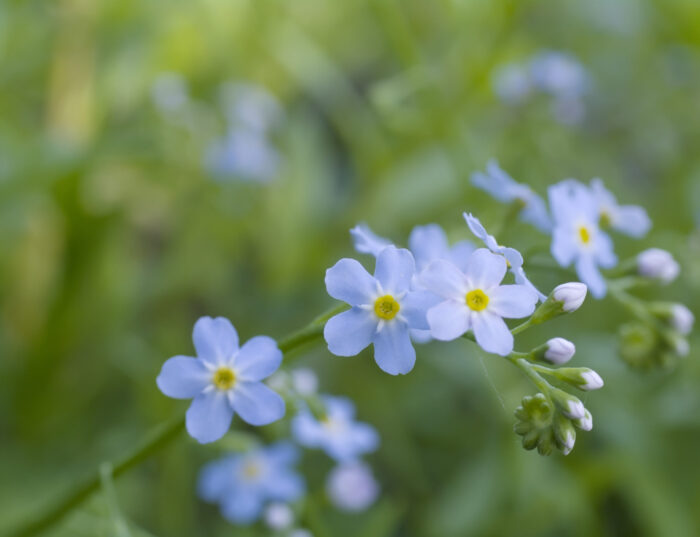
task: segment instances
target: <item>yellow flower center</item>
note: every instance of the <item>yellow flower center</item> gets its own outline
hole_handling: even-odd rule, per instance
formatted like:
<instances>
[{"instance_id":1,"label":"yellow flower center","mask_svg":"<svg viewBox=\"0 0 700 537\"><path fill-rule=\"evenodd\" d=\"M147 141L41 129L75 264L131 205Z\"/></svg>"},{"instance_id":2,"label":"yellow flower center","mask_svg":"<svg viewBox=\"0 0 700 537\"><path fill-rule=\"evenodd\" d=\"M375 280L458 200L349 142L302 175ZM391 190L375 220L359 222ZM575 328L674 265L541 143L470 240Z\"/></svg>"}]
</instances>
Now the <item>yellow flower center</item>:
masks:
<instances>
[{"instance_id":1,"label":"yellow flower center","mask_svg":"<svg viewBox=\"0 0 700 537\"><path fill-rule=\"evenodd\" d=\"M380 319L389 320L393 319L398 313L400 309L399 303L390 295L386 295L378 298L375 302L374 309L375 313Z\"/></svg>"},{"instance_id":2,"label":"yellow flower center","mask_svg":"<svg viewBox=\"0 0 700 537\"><path fill-rule=\"evenodd\" d=\"M583 244L587 244L590 242L591 238L589 230L584 226L580 226L578 232L579 230L579 237L581 241Z\"/></svg>"},{"instance_id":3,"label":"yellow flower center","mask_svg":"<svg viewBox=\"0 0 700 537\"><path fill-rule=\"evenodd\" d=\"M214 374L213 379L213 383L217 389L224 391L228 390L234 385L235 381L235 375L233 371L228 367L224 366L217 369Z\"/></svg>"},{"instance_id":4,"label":"yellow flower center","mask_svg":"<svg viewBox=\"0 0 700 537\"><path fill-rule=\"evenodd\" d=\"M260 465L253 461L249 461L244 464L242 473L245 478L249 480L254 479L259 476L261 472Z\"/></svg>"},{"instance_id":5,"label":"yellow flower center","mask_svg":"<svg viewBox=\"0 0 700 537\"><path fill-rule=\"evenodd\" d=\"M466 294L466 303L471 310L477 311L481 311L485 309L488 305L489 301L489 297L480 289L475 290L471 291Z\"/></svg>"},{"instance_id":6,"label":"yellow flower center","mask_svg":"<svg viewBox=\"0 0 700 537\"><path fill-rule=\"evenodd\" d=\"M603 209L600 213L599 220L599 224L601 228L607 228L611 227L612 223L612 217L608 211L604 210Z\"/></svg>"}]
</instances>

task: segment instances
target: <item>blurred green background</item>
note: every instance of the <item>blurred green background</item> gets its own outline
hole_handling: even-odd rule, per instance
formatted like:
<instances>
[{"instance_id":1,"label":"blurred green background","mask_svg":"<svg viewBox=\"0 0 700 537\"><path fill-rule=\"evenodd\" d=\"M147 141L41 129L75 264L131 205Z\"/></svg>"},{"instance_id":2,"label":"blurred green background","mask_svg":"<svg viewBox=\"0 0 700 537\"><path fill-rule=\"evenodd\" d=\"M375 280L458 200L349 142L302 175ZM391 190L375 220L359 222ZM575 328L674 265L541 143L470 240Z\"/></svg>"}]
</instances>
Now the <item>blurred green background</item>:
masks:
<instances>
[{"instance_id":1,"label":"blurred green background","mask_svg":"<svg viewBox=\"0 0 700 537\"><path fill-rule=\"evenodd\" d=\"M97 467L128 452L154 426L185 410L186 404L163 397L153 381L166 357L193 352L190 337L194 321L203 314L229 316L244 340L261 333L281 338L333 304L323 288L323 272L339 258L354 255L347 230L360 220L403 245L413 225L440 222L454 241L469 237L460 212L470 210L489 226L498 223L508 209L469 185L469 175L495 156L514 177L544 194L547 185L566 177L601 177L622 202L644 204L655 225L642 242L615 239L621 259L653 245L671 250L683 266L682 278L654 296L682 301L697 312L700 302L700 10L696 0L491 1L483 0L363 0L324 2L319 0L23 1L0 1L0 446L0 533L29 517ZM595 367L607 382L604 389L583 399L594 415L594 431L580 435L572 455L544 457L523 450L512 428L514 407L535 389L506 361L480 354L468 341L421 346L415 371L399 379L381 373L367 351L354 358L333 358L321 344L304 349L296 359L318 370L324 392L353 396L361 419L376 425L382 436L382 450L369 458L384 489L381 499L366 513L350 516L335 512L323 498L323 476L331 463L320 453L306 453L304 465L318 514L312 528L316 536L700 536L700 340L691 337L692 353L674 372L639 373L626 367L616 354L616 330L628 315L612 301L588 301L579 313L528 332L516 345L524 350L556 335L572 339L579 349L574 364ZM221 448L199 446L185 435L117 483L118 498L137 536L266 535L264 528L236 529L194 496L195 472ZM213 179L202 164L209 143L226 130L217 92L225 81L259 83L279 99L285 115L272 140L283 159L270 184ZM503 104L491 89L493 72L507 62L525 61L543 49L567 51L584 64L593 82L580 125L559 125L541 95L515 107ZM114 535L99 494L46 535ZM178 73L189 87L189 101L175 110L162 110L153 99L153 86L163 72ZM498 239L523 251L543 238L525 224L511 227ZM563 273L532 269L529 277L545 290L571 277Z\"/></svg>"}]
</instances>

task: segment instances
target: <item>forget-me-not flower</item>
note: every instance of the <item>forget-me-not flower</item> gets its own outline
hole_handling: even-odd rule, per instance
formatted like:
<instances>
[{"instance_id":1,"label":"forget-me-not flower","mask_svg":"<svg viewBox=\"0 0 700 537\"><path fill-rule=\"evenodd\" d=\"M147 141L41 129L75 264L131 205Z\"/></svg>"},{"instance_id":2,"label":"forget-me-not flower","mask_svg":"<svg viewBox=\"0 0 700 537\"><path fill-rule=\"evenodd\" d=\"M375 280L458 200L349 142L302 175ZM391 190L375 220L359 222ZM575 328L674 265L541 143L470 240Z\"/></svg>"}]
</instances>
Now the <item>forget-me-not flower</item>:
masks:
<instances>
[{"instance_id":1,"label":"forget-me-not flower","mask_svg":"<svg viewBox=\"0 0 700 537\"><path fill-rule=\"evenodd\" d=\"M253 337L240 348L238 334L229 320L222 317L202 317L194 324L193 341L198 357L175 356L165 362L156 381L159 388L164 394L172 398L193 400L186 414L186 427L189 434L201 443L212 442L222 437L228 430L235 412L247 423L257 426L266 425L282 418L285 412L285 403L281 397L262 382L279 368L283 356L274 339L264 336Z\"/></svg>"},{"instance_id":2,"label":"forget-me-not flower","mask_svg":"<svg viewBox=\"0 0 700 537\"><path fill-rule=\"evenodd\" d=\"M375 501L379 494L379 486L370 468L366 463L359 461L351 461L340 464L331 470L326 481L326 491L333 504L339 509L350 512L359 512L365 510Z\"/></svg>"},{"instance_id":3,"label":"forget-me-not flower","mask_svg":"<svg viewBox=\"0 0 700 537\"><path fill-rule=\"evenodd\" d=\"M548 233L551 229L551 221L544 200L527 185L516 182L512 177L499 167L497 161L492 159L487 164L486 173L476 172L471 175L472 184L488 193L496 199L504 203L518 203L522 205L522 209L519 214L522 220L535 226L541 231Z\"/></svg>"},{"instance_id":4,"label":"forget-me-not flower","mask_svg":"<svg viewBox=\"0 0 700 537\"><path fill-rule=\"evenodd\" d=\"M522 254L518 251L512 248L499 245L494 236L489 234L485 228L478 219L471 214L464 213L465 220L471 232L484 243L487 248L495 254L501 255L506 259L508 268L513 275L516 283L530 288L538 297L540 301L546 300L546 296L537 289L530 281L527 277L523 268L524 260Z\"/></svg>"},{"instance_id":5,"label":"forget-me-not flower","mask_svg":"<svg viewBox=\"0 0 700 537\"><path fill-rule=\"evenodd\" d=\"M566 180L549 187L550 206L554 221L553 238L551 246L551 252L556 261L562 266L568 266L574 263L579 277L588 287L594 297L601 298L606 294L607 285L598 268L611 268L616 265L617 260L610 237L599 228L600 215L598 202L586 186L574 180Z\"/></svg>"},{"instance_id":6,"label":"forget-me-not flower","mask_svg":"<svg viewBox=\"0 0 700 537\"><path fill-rule=\"evenodd\" d=\"M534 291L525 285L500 285L507 271L506 258L482 248L477 250L471 255L465 272L461 271L451 263L442 260L434 261L421 275L422 282L425 287L442 298L442 302L428 310L427 317L432 336L437 339L447 341L455 339L472 329L477 343L486 351L505 356L513 351L513 336L502 318L519 318L529 316L534 312L538 297Z\"/></svg>"},{"instance_id":7,"label":"forget-me-not flower","mask_svg":"<svg viewBox=\"0 0 700 537\"><path fill-rule=\"evenodd\" d=\"M532 60L530 66L532 81L537 88L556 97L573 96L581 96L588 90L589 80L587 71L581 63L574 57L567 53L559 51L544 51L537 54Z\"/></svg>"},{"instance_id":8,"label":"forget-me-not flower","mask_svg":"<svg viewBox=\"0 0 700 537\"><path fill-rule=\"evenodd\" d=\"M459 241L450 245L443 229L437 223L414 227L409 236L409 247L414 257L417 272L422 272L433 260L442 259L450 261L461 269L465 269L470 255L476 248L473 243L467 240Z\"/></svg>"},{"instance_id":9,"label":"forget-me-not flower","mask_svg":"<svg viewBox=\"0 0 700 537\"><path fill-rule=\"evenodd\" d=\"M310 448L319 448L326 452L333 459L340 462L353 460L362 455L375 451L379 444L379 437L375 429L368 424L355 421L355 407L350 399L343 397L322 396L326 414L321 420L316 419L306 407L292 420L292 431L294 438L300 445Z\"/></svg>"},{"instance_id":10,"label":"forget-me-not flower","mask_svg":"<svg viewBox=\"0 0 700 537\"><path fill-rule=\"evenodd\" d=\"M643 207L631 205L619 205L614 195L606 189L601 179L596 178L591 181L590 188L592 194L598 206L599 218L599 226L604 229L609 228L635 238L640 238L646 235L651 227L651 221L646 211Z\"/></svg>"},{"instance_id":11,"label":"forget-me-not flower","mask_svg":"<svg viewBox=\"0 0 700 537\"><path fill-rule=\"evenodd\" d=\"M305 488L302 478L292 467L298 460L298 449L288 442L281 442L269 446L260 448L241 454L231 455L209 463L201 470L198 481L198 494L203 500L219 504L222 515L231 522L237 524L250 524L259 518L267 502L293 502L303 495Z\"/></svg>"},{"instance_id":12,"label":"forget-me-not flower","mask_svg":"<svg viewBox=\"0 0 700 537\"><path fill-rule=\"evenodd\" d=\"M415 363L416 355L410 339L410 329L427 329L426 312L436 298L423 290L412 290L411 285L415 270L415 260L408 250L389 246L382 250L377 258L374 276L370 275L359 262L353 259L342 259L326 272L325 282L329 295L350 305L351 309L332 317L324 326L324 336L330 351L337 356L354 356L373 343L375 361L383 371L393 375L405 374L411 371Z\"/></svg>"},{"instance_id":13,"label":"forget-me-not flower","mask_svg":"<svg viewBox=\"0 0 700 537\"><path fill-rule=\"evenodd\" d=\"M273 180L280 164L280 157L278 152L270 143L266 134L253 130L234 128L230 128L225 136L215 140L211 143L205 156L205 165L211 174L219 180L234 178L244 181L265 183Z\"/></svg>"}]
</instances>

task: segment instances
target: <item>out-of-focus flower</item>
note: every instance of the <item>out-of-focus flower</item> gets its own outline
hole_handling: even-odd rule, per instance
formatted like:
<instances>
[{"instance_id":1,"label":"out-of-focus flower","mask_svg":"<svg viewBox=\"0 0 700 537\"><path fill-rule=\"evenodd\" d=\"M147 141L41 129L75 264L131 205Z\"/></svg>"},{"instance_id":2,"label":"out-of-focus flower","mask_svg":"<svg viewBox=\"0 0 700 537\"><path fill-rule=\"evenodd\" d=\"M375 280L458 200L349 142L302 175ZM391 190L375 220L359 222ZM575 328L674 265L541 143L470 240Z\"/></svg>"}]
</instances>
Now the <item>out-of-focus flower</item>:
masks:
<instances>
[{"instance_id":1,"label":"out-of-focus flower","mask_svg":"<svg viewBox=\"0 0 700 537\"><path fill-rule=\"evenodd\" d=\"M372 231L367 224L359 224L350 230L355 250L360 253L373 255L375 258L379 255L383 249L393 244L389 240L379 236Z\"/></svg>"},{"instance_id":2,"label":"out-of-focus flower","mask_svg":"<svg viewBox=\"0 0 700 537\"><path fill-rule=\"evenodd\" d=\"M645 209L639 206L627 205L619 205L614 195L606 189L601 179L596 178L591 181L590 188L593 196L598 205L599 221L599 226L604 229L609 227L619 232L636 238L640 238L647 234L651 226L651 221Z\"/></svg>"},{"instance_id":3,"label":"out-of-focus flower","mask_svg":"<svg viewBox=\"0 0 700 537\"><path fill-rule=\"evenodd\" d=\"M352 306L349 310L332 317L324 326L324 336L330 351L337 356L354 356L373 343L375 361L383 371L393 375L409 373L414 367L416 355L409 336L410 329L427 330L426 310L435 303L435 297L428 292L411 290L411 285L415 270L414 258L409 251L389 246L382 250L376 260L375 272L373 277L355 259L342 259L326 272L326 285L329 295Z\"/></svg>"},{"instance_id":4,"label":"out-of-focus flower","mask_svg":"<svg viewBox=\"0 0 700 537\"><path fill-rule=\"evenodd\" d=\"M524 285L533 291L538 297L540 301L544 301L547 297L537 289L530 281L527 277L523 268L524 260L520 252L512 248L506 247L499 245L494 236L490 235L478 219L471 214L464 213L464 217L471 232L484 243L487 248L492 252L503 256L507 262L508 268L513 275L517 284Z\"/></svg>"},{"instance_id":5,"label":"out-of-focus flower","mask_svg":"<svg viewBox=\"0 0 700 537\"><path fill-rule=\"evenodd\" d=\"M299 394L303 396L308 396L316 393L318 386L318 378L315 372L309 368L298 368L291 371L292 383L294 390Z\"/></svg>"},{"instance_id":6,"label":"out-of-focus flower","mask_svg":"<svg viewBox=\"0 0 700 537\"><path fill-rule=\"evenodd\" d=\"M159 110L165 113L172 113L181 109L189 100L188 90L186 81L180 74L167 72L159 74L154 82L151 89L151 93L153 101Z\"/></svg>"},{"instance_id":7,"label":"out-of-focus flower","mask_svg":"<svg viewBox=\"0 0 700 537\"><path fill-rule=\"evenodd\" d=\"M257 426L269 424L282 418L285 412L285 404L281 397L262 382L279 368L282 360L282 354L274 340L265 336L254 337L239 348L238 334L229 320L222 317L202 317L194 324L193 341L198 357L176 356L166 361L156 381L159 388L167 396L179 399L194 399L186 414L186 425L188 433L201 443L212 442L222 437L229 428L235 412L246 422Z\"/></svg>"},{"instance_id":8,"label":"out-of-focus flower","mask_svg":"<svg viewBox=\"0 0 700 537\"><path fill-rule=\"evenodd\" d=\"M353 461L339 464L329 473L326 483L326 491L333 504L341 510L353 512L358 512L367 509L376 499L379 493L379 486L368 465L360 461Z\"/></svg>"},{"instance_id":9,"label":"out-of-focus flower","mask_svg":"<svg viewBox=\"0 0 700 537\"><path fill-rule=\"evenodd\" d=\"M533 84L539 89L556 97L569 96L581 96L588 90L589 81L587 72L583 65L570 54L558 51L542 51L532 59L530 67Z\"/></svg>"},{"instance_id":10,"label":"out-of-focus flower","mask_svg":"<svg viewBox=\"0 0 700 537\"><path fill-rule=\"evenodd\" d=\"M650 248L637 255L637 267L638 271L641 276L660 280L662 283L667 284L676 279L680 272L680 266L669 252L665 250L657 248Z\"/></svg>"},{"instance_id":11,"label":"out-of-focus flower","mask_svg":"<svg viewBox=\"0 0 700 537\"><path fill-rule=\"evenodd\" d=\"M508 104L514 105L522 102L529 97L533 89L531 76L527 66L521 63L510 63L500 67L493 73L492 80L492 86L495 93L501 100Z\"/></svg>"},{"instance_id":12,"label":"out-of-focus flower","mask_svg":"<svg viewBox=\"0 0 700 537\"><path fill-rule=\"evenodd\" d=\"M594 297L601 298L607 293L607 285L598 267L613 268L617 262L610 237L598 228L599 217L598 204L587 187L575 180L566 180L549 187L550 207L553 215L554 225L551 252L556 261L562 266L566 267L574 263L579 277L590 289Z\"/></svg>"},{"instance_id":13,"label":"out-of-focus flower","mask_svg":"<svg viewBox=\"0 0 700 537\"><path fill-rule=\"evenodd\" d=\"M413 227L409 237L409 247L414 256L417 271L421 272L433 261L439 259L448 260L462 270L466 270L466 264L471 254L476 249L473 243L465 240L457 242L451 246L443 229L437 223Z\"/></svg>"},{"instance_id":14,"label":"out-of-focus flower","mask_svg":"<svg viewBox=\"0 0 700 537\"><path fill-rule=\"evenodd\" d=\"M538 296L529 288L523 285L500 285L507 269L505 258L484 249L478 249L470 256L466 272L462 272L453 264L443 260L433 261L421 275L421 281L426 288L441 297L443 301L428 310L427 316L432 336L441 340L453 340L470 330L474 332L476 341L485 351L505 356L513 351L513 337L503 318L518 318L525 317L533 313Z\"/></svg>"},{"instance_id":15,"label":"out-of-focus flower","mask_svg":"<svg viewBox=\"0 0 700 537\"><path fill-rule=\"evenodd\" d=\"M551 228L551 221L544 200L527 185L518 183L509 175L499 167L497 161L492 159L487 164L487 173L477 172L473 173L471 177L472 183L477 187L485 191L499 201L506 203L518 203L523 206L519 214L522 220L533 225L543 232L549 232Z\"/></svg>"},{"instance_id":16,"label":"out-of-focus flower","mask_svg":"<svg viewBox=\"0 0 700 537\"><path fill-rule=\"evenodd\" d=\"M376 450L379 444L379 437L375 429L368 424L355 421L355 407L351 400L343 397L324 396L322 399L325 406L326 414L322 419L316 419L308 409L304 408L292 421L292 432L295 440L304 447L322 449L332 458L340 462L353 460L362 455Z\"/></svg>"},{"instance_id":17,"label":"out-of-focus flower","mask_svg":"<svg viewBox=\"0 0 700 537\"><path fill-rule=\"evenodd\" d=\"M270 504L265 508L264 517L265 523L269 528L277 531L286 529L290 527L294 521L294 513L288 504L280 502L275 502Z\"/></svg>"},{"instance_id":18,"label":"out-of-focus flower","mask_svg":"<svg viewBox=\"0 0 700 537\"><path fill-rule=\"evenodd\" d=\"M238 455L231 455L210 463L201 470L198 481L198 495L206 501L219 504L223 516L234 524L250 524L259 518L267 502L291 502L301 497L305 489L303 480L292 468L298 458L298 449L285 441Z\"/></svg>"},{"instance_id":19,"label":"out-of-focus flower","mask_svg":"<svg viewBox=\"0 0 700 537\"><path fill-rule=\"evenodd\" d=\"M274 179L280 164L280 157L278 152L270 143L265 134L251 130L231 128L225 136L212 142L209 147L205 157L205 166L214 177L219 180L235 179L246 181L266 183Z\"/></svg>"},{"instance_id":20,"label":"out-of-focus flower","mask_svg":"<svg viewBox=\"0 0 700 537\"><path fill-rule=\"evenodd\" d=\"M222 85L220 91L221 103L230 125L234 127L242 128L248 131L264 134L278 123L283 118L283 110L278 100L266 89L256 84L237 82L229 82Z\"/></svg>"}]
</instances>

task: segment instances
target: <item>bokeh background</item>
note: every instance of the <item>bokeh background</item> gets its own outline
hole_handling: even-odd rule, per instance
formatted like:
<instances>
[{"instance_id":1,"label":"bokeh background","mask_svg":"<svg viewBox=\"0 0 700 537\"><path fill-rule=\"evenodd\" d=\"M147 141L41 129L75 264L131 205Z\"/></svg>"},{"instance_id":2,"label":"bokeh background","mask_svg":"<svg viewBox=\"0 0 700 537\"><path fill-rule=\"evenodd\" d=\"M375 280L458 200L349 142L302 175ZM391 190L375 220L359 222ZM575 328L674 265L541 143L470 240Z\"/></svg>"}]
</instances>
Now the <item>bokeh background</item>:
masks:
<instances>
[{"instance_id":1,"label":"bokeh background","mask_svg":"<svg viewBox=\"0 0 700 537\"><path fill-rule=\"evenodd\" d=\"M107 461L127 453L150 429L187 408L157 391L154 379L166 357L191 352L191 326L200 315L223 315L232 319L243 339L262 333L281 338L333 304L323 286L324 270L341 257L354 255L347 230L361 220L402 245L413 225L440 222L453 240L468 238L461 211L473 211L488 225L496 225L508 209L471 186L469 176L494 156L517 179L545 194L547 185L566 177L601 177L621 201L645 205L655 225L644 241L616 240L621 259L652 245L671 250L684 267L681 279L653 296L683 301L697 313L700 303L700 8L695 0L488 1L482 0L358 0L345 2L249 0L149 1L5 1L0 3L0 531L10 530ZM294 359L317 370L325 392L353 397L361 419L378 427L383 447L369 459L383 487L381 499L365 513L345 516L328 505L322 480L331 463L320 453L307 453L303 462L316 514L308 524L316 536L700 536L700 341L691 337L692 353L673 371L639 373L617 357L617 327L629 317L615 302L589 300L578 314L530 331L517 344L524 349L557 335L577 343L575 364L595 367L606 380L605 388L584 398L594 417L594 431L580 435L572 455L544 457L523 450L512 428L514 407L535 389L505 361L481 354L468 341L421 346L415 371L401 379L382 374L366 351L356 358L334 358L321 344L302 349ZM235 528L195 497L194 484L198 467L219 454L221 447L201 447L185 435L117 482L117 496L135 536L268 535L264 527ZM207 156L228 127L220 90L227 82L257 84L275 96L283 114L268 137L280 160L265 181L214 173ZM505 63L524 62L544 50L563 51L578 59L589 74L583 116L560 122L548 96L534 95L514 106L495 95L494 75ZM113 535L102 495L98 494L46 535ZM520 223L507 228L498 240L524 250L544 240L534 229ZM531 269L530 277L545 290L572 277L560 271Z\"/></svg>"}]
</instances>

